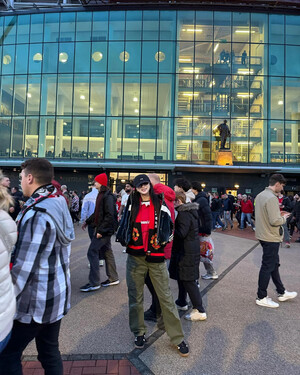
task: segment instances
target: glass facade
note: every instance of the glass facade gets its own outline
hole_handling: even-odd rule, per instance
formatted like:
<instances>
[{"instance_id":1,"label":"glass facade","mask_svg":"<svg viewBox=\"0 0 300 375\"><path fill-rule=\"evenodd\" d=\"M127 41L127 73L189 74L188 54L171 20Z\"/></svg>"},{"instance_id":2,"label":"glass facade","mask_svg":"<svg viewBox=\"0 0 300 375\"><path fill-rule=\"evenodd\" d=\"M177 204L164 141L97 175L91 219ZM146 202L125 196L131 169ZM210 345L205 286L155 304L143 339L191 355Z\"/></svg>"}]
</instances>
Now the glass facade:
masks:
<instances>
[{"instance_id":1,"label":"glass facade","mask_svg":"<svg viewBox=\"0 0 300 375\"><path fill-rule=\"evenodd\" d=\"M294 164L300 161L299 143L300 131L300 17L290 15L210 11L150 10L118 10L12 15L0 17L0 55L1 59L0 82L0 158L46 157L50 159L90 160L131 161L140 161L209 164L214 162L220 141L215 128L226 118L233 134L229 140L235 164L268 164L277 163Z\"/></svg>"}]
</instances>

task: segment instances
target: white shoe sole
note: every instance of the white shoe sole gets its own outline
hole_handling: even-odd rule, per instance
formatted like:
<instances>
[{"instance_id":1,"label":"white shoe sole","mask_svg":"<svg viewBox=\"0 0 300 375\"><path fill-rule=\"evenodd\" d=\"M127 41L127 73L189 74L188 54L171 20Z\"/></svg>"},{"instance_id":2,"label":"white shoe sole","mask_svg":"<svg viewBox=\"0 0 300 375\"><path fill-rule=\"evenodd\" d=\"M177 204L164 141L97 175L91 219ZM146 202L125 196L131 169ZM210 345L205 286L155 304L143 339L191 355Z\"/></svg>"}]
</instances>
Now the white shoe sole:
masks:
<instances>
[{"instance_id":1,"label":"white shoe sole","mask_svg":"<svg viewBox=\"0 0 300 375\"><path fill-rule=\"evenodd\" d=\"M278 301L283 302L288 300L293 299L297 297L297 293L295 296L287 297L281 296L283 297L278 297Z\"/></svg>"},{"instance_id":2,"label":"white shoe sole","mask_svg":"<svg viewBox=\"0 0 300 375\"><path fill-rule=\"evenodd\" d=\"M203 321L207 320L207 315L206 317L192 318L188 315L183 318L189 321Z\"/></svg>"},{"instance_id":3,"label":"white shoe sole","mask_svg":"<svg viewBox=\"0 0 300 375\"><path fill-rule=\"evenodd\" d=\"M81 292L87 292L94 291L100 289L101 286L100 285L98 286L91 287L87 289L80 289Z\"/></svg>"},{"instance_id":4,"label":"white shoe sole","mask_svg":"<svg viewBox=\"0 0 300 375\"><path fill-rule=\"evenodd\" d=\"M108 284L103 285L102 283L101 286L105 287L114 286L112 285L117 285L121 282L118 280L115 281Z\"/></svg>"},{"instance_id":5,"label":"white shoe sole","mask_svg":"<svg viewBox=\"0 0 300 375\"><path fill-rule=\"evenodd\" d=\"M270 308L278 308L279 306L279 304L275 303L274 304L274 305L265 304L260 302L261 301L256 300L256 303L258 306Z\"/></svg>"}]
</instances>

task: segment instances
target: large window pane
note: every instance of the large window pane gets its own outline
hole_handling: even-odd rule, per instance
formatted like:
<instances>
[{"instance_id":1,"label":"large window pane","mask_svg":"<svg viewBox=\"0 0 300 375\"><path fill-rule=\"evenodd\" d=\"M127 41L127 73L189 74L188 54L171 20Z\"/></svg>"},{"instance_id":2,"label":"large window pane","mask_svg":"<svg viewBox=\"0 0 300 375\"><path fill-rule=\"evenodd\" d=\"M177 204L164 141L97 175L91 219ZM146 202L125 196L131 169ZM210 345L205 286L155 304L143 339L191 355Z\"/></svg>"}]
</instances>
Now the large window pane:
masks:
<instances>
[{"instance_id":1,"label":"large window pane","mask_svg":"<svg viewBox=\"0 0 300 375\"><path fill-rule=\"evenodd\" d=\"M57 79L56 75L42 75L41 104L41 115L54 115L56 112L56 83Z\"/></svg>"},{"instance_id":2,"label":"large window pane","mask_svg":"<svg viewBox=\"0 0 300 375\"><path fill-rule=\"evenodd\" d=\"M284 82L283 78L270 78L270 111L269 118L276 119L283 119L284 117Z\"/></svg>"},{"instance_id":3,"label":"large window pane","mask_svg":"<svg viewBox=\"0 0 300 375\"><path fill-rule=\"evenodd\" d=\"M289 44L299 45L300 43L299 37L300 33L300 17L298 16L286 16L286 43Z\"/></svg>"},{"instance_id":4,"label":"large window pane","mask_svg":"<svg viewBox=\"0 0 300 375\"><path fill-rule=\"evenodd\" d=\"M74 41L75 39L75 13L60 13L60 33L59 38L60 42L67 42Z\"/></svg>"},{"instance_id":5,"label":"large window pane","mask_svg":"<svg viewBox=\"0 0 300 375\"><path fill-rule=\"evenodd\" d=\"M154 57L158 62L159 73L172 73L174 70L174 66L175 60L174 62L175 52L175 43L171 42L160 42L159 45L159 52L158 50Z\"/></svg>"},{"instance_id":6,"label":"large window pane","mask_svg":"<svg viewBox=\"0 0 300 375\"><path fill-rule=\"evenodd\" d=\"M1 136L0 149L0 156L5 156L5 157L9 156L10 146L11 125L11 120L10 118L6 118L2 116L0 118L0 132Z\"/></svg>"},{"instance_id":7,"label":"large window pane","mask_svg":"<svg viewBox=\"0 0 300 375\"><path fill-rule=\"evenodd\" d=\"M158 51L158 42L154 41L152 42L143 42L142 47L142 72L145 73L156 73L158 68L158 62L155 58L155 56Z\"/></svg>"},{"instance_id":8,"label":"large window pane","mask_svg":"<svg viewBox=\"0 0 300 375\"><path fill-rule=\"evenodd\" d=\"M2 74L4 75L8 74L12 74L14 73L15 59L15 45L10 45L6 46L3 46L2 64Z\"/></svg>"},{"instance_id":9,"label":"large window pane","mask_svg":"<svg viewBox=\"0 0 300 375\"><path fill-rule=\"evenodd\" d=\"M270 155L269 162L272 163L283 163L284 161L284 123L280 121L270 121L268 125L269 127L269 139L270 145L269 147L270 151Z\"/></svg>"},{"instance_id":10,"label":"large window pane","mask_svg":"<svg viewBox=\"0 0 300 375\"><path fill-rule=\"evenodd\" d=\"M127 75L126 77L125 75L124 86L124 115L127 116L139 116L140 109L139 106L139 100L137 102L136 99L137 98L139 99L140 87L140 76L138 75Z\"/></svg>"},{"instance_id":11,"label":"large window pane","mask_svg":"<svg viewBox=\"0 0 300 375\"><path fill-rule=\"evenodd\" d=\"M108 59L108 71L111 72L115 73L119 73L123 72L124 68L124 63L128 62L128 61L131 57L129 53L125 50L125 46L124 42L109 42L108 53L109 54Z\"/></svg>"},{"instance_id":12,"label":"large window pane","mask_svg":"<svg viewBox=\"0 0 300 375\"><path fill-rule=\"evenodd\" d=\"M59 37L59 13L47 13L45 14L44 35L44 42L57 42Z\"/></svg>"},{"instance_id":13,"label":"large window pane","mask_svg":"<svg viewBox=\"0 0 300 375\"><path fill-rule=\"evenodd\" d=\"M3 44L14 44L16 40L16 30L17 16L6 16L4 19L4 33Z\"/></svg>"},{"instance_id":14,"label":"large window pane","mask_svg":"<svg viewBox=\"0 0 300 375\"><path fill-rule=\"evenodd\" d=\"M89 75L84 75L76 74L78 75L74 75L74 93L73 114L76 115L87 115L89 111Z\"/></svg>"},{"instance_id":15,"label":"large window pane","mask_svg":"<svg viewBox=\"0 0 300 375\"><path fill-rule=\"evenodd\" d=\"M180 74L181 73L193 73L196 71L198 74L200 71L199 67L195 70L194 67L194 49L195 47L193 42L178 41L177 45L177 49L178 63L177 71L179 69Z\"/></svg>"},{"instance_id":16,"label":"large window pane","mask_svg":"<svg viewBox=\"0 0 300 375\"><path fill-rule=\"evenodd\" d=\"M16 53L15 70L15 74L26 74L28 69L28 52L29 48L28 44L23 44L19 45L16 45Z\"/></svg>"},{"instance_id":17,"label":"large window pane","mask_svg":"<svg viewBox=\"0 0 300 375\"><path fill-rule=\"evenodd\" d=\"M176 38L176 11L171 11L169 10L168 12L162 11L160 13L160 40L175 40Z\"/></svg>"},{"instance_id":18,"label":"large window pane","mask_svg":"<svg viewBox=\"0 0 300 375\"><path fill-rule=\"evenodd\" d=\"M267 133L268 135L267 126L267 121L260 119L250 119L250 124L249 147L249 163L267 163Z\"/></svg>"},{"instance_id":19,"label":"large window pane","mask_svg":"<svg viewBox=\"0 0 300 375\"><path fill-rule=\"evenodd\" d=\"M91 159L103 159L104 157L104 148L105 126L105 122L104 118L90 118L89 125L89 146L88 148L89 152L88 157Z\"/></svg>"},{"instance_id":20,"label":"large window pane","mask_svg":"<svg viewBox=\"0 0 300 375\"><path fill-rule=\"evenodd\" d=\"M107 41L108 39L108 12L104 12L100 11L102 12L93 12L93 16L92 35L92 40L95 41Z\"/></svg>"},{"instance_id":21,"label":"large window pane","mask_svg":"<svg viewBox=\"0 0 300 375\"><path fill-rule=\"evenodd\" d=\"M53 117L40 117L40 121L39 142L39 157L41 157L54 158L55 154L54 153L55 131L55 118ZM41 147L41 143L45 143L47 147Z\"/></svg>"},{"instance_id":22,"label":"large window pane","mask_svg":"<svg viewBox=\"0 0 300 375\"><path fill-rule=\"evenodd\" d=\"M251 13L251 30L250 35L251 43L267 43L268 41L268 16L267 14L259 13Z\"/></svg>"},{"instance_id":23,"label":"large window pane","mask_svg":"<svg viewBox=\"0 0 300 375\"><path fill-rule=\"evenodd\" d=\"M173 138L173 119L163 118L157 118L157 135L156 150L156 154L154 157L157 162L161 162L163 160L172 160L173 158L174 139Z\"/></svg>"},{"instance_id":24,"label":"large window pane","mask_svg":"<svg viewBox=\"0 0 300 375\"><path fill-rule=\"evenodd\" d=\"M30 43L39 43L43 41L44 20L44 14L32 14L31 17L30 39Z\"/></svg>"},{"instance_id":25,"label":"large window pane","mask_svg":"<svg viewBox=\"0 0 300 375\"><path fill-rule=\"evenodd\" d=\"M140 119L139 130L140 141L139 146L139 160L154 160L155 158L156 144L156 140L162 137L157 133L158 129L156 123L156 119Z\"/></svg>"},{"instance_id":26,"label":"large window pane","mask_svg":"<svg viewBox=\"0 0 300 375\"><path fill-rule=\"evenodd\" d=\"M17 43L28 43L29 41L29 35L30 19L30 15L20 15L18 16L17 35ZM1 30L1 26L0 28ZM1 36L1 32L0 34Z\"/></svg>"},{"instance_id":27,"label":"large window pane","mask_svg":"<svg viewBox=\"0 0 300 375\"><path fill-rule=\"evenodd\" d=\"M286 74L287 76L291 76L300 77L300 64L296 63L294 63L300 61L300 46L286 46Z\"/></svg>"},{"instance_id":28,"label":"large window pane","mask_svg":"<svg viewBox=\"0 0 300 375\"><path fill-rule=\"evenodd\" d=\"M14 115L25 115L26 104L27 92L26 94L27 86L27 76L25 75L23 76L15 76L14 93Z\"/></svg>"},{"instance_id":29,"label":"large window pane","mask_svg":"<svg viewBox=\"0 0 300 375\"><path fill-rule=\"evenodd\" d=\"M107 68L107 43L105 42L94 42L92 43L91 62L91 72L97 73L100 72L106 72Z\"/></svg>"},{"instance_id":30,"label":"large window pane","mask_svg":"<svg viewBox=\"0 0 300 375\"><path fill-rule=\"evenodd\" d=\"M29 47L29 70L28 70L30 74L39 73L41 73L42 66L43 60L43 48L42 44L31 44Z\"/></svg>"},{"instance_id":31,"label":"large window pane","mask_svg":"<svg viewBox=\"0 0 300 375\"><path fill-rule=\"evenodd\" d=\"M285 113L286 119L293 120L298 120L299 118L300 106L300 80L299 78L297 79L286 79L286 87L285 96L286 94Z\"/></svg>"},{"instance_id":32,"label":"large window pane","mask_svg":"<svg viewBox=\"0 0 300 375\"><path fill-rule=\"evenodd\" d=\"M143 11L143 40L158 40L159 24L159 12L157 11Z\"/></svg>"},{"instance_id":33,"label":"large window pane","mask_svg":"<svg viewBox=\"0 0 300 375\"><path fill-rule=\"evenodd\" d=\"M158 106L157 113L158 111L158 116L163 117L169 117L173 115L172 110L173 105L172 105L174 97L174 81L175 79L174 75L161 75L163 74L159 75L158 96ZM154 92L149 95L156 97L155 93ZM157 88L154 84L154 90Z\"/></svg>"},{"instance_id":34,"label":"large window pane","mask_svg":"<svg viewBox=\"0 0 300 375\"><path fill-rule=\"evenodd\" d=\"M139 42L126 42L125 45L125 50L129 55L129 59L125 63L125 72L135 73L140 72L141 68L141 43Z\"/></svg>"},{"instance_id":35,"label":"large window pane","mask_svg":"<svg viewBox=\"0 0 300 375\"><path fill-rule=\"evenodd\" d=\"M77 42L75 45L75 72L90 72L91 56L90 50L91 46L92 45L88 42Z\"/></svg>"},{"instance_id":36,"label":"large window pane","mask_svg":"<svg viewBox=\"0 0 300 375\"><path fill-rule=\"evenodd\" d=\"M192 114L192 107L191 103L193 100L194 96L193 87L194 85L193 74L189 74L185 73L187 74L179 74L177 77L176 81L178 89L176 91L177 95L176 99L177 103L175 107L175 115L182 116L191 116ZM195 97L199 96L198 92Z\"/></svg>"},{"instance_id":37,"label":"large window pane","mask_svg":"<svg viewBox=\"0 0 300 375\"><path fill-rule=\"evenodd\" d=\"M113 11L109 13L109 40L124 40L125 34L125 11Z\"/></svg>"},{"instance_id":38,"label":"large window pane","mask_svg":"<svg viewBox=\"0 0 300 375\"><path fill-rule=\"evenodd\" d=\"M58 75L57 90L57 115L61 116L68 115L72 115L73 82L73 75L68 74L64 74L62 75ZM78 92L74 93L74 98L76 98L78 94Z\"/></svg>"},{"instance_id":39,"label":"large window pane","mask_svg":"<svg viewBox=\"0 0 300 375\"><path fill-rule=\"evenodd\" d=\"M40 84L41 78L38 74L33 76L28 76L27 98L27 115L39 115L40 107Z\"/></svg>"},{"instance_id":40,"label":"large window pane","mask_svg":"<svg viewBox=\"0 0 300 375\"><path fill-rule=\"evenodd\" d=\"M204 42L196 42L195 49L195 73L204 73L202 72L208 73L206 74L211 73L212 69L212 58L213 48L208 46L208 43ZM217 49L216 47L215 45L215 49Z\"/></svg>"},{"instance_id":41,"label":"large window pane","mask_svg":"<svg viewBox=\"0 0 300 375\"><path fill-rule=\"evenodd\" d=\"M224 75L216 75L213 77L212 86L213 93L212 96L212 114L215 116L219 116L223 118L227 118L230 113L231 89L230 91L231 81L231 77ZM233 95L232 100L235 104L238 103L241 105L243 100L246 98L241 98L236 95ZM244 107L246 104L246 99L243 106L242 104L241 110L244 111ZM233 106L236 111L236 107L234 104Z\"/></svg>"},{"instance_id":42,"label":"large window pane","mask_svg":"<svg viewBox=\"0 0 300 375\"><path fill-rule=\"evenodd\" d=\"M213 70L215 74L229 74L231 70L231 62L232 58L231 54L231 44L229 43L218 43L214 45L214 58L213 62L214 62ZM233 44L232 47L234 52L235 60L236 63L240 62L239 58L241 45L237 44ZM238 50L236 51L234 50L236 46L238 46Z\"/></svg>"},{"instance_id":43,"label":"large window pane","mask_svg":"<svg viewBox=\"0 0 300 375\"><path fill-rule=\"evenodd\" d=\"M92 16L92 12L78 12L76 15L76 41L89 41L91 40L91 36Z\"/></svg>"},{"instance_id":44,"label":"large window pane","mask_svg":"<svg viewBox=\"0 0 300 375\"><path fill-rule=\"evenodd\" d=\"M299 116L297 120L285 122L285 163L299 164L300 146L299 148L300 142L300 125Z\"/></svg>"},{"instance_id":45,"label":"large window pane","mask_svg":"<svg viewBox=\"0 0 300 375\"><path fill-rule=\"evenodd\" d=\"M105 143L106 141L105 148L105 158L110 159L116 159L121 160L122 158L122 119L120 118L108 118L107 117Z\"/></svg>"},{"instance_id":46,"label":"large window pane","mask_svg":"<svg viewBox=\"0 0 300 375\"><path fill-rule=\"evenodd\" d=\"M46 43L44 44L43 65L43 73L57 73L58 55L58 43Z\"/></svg>"},{"instance_id":47,"label":"large window pane","mask_svg":"<svg viewBox=\"0 0 300 375\"><path fill-rule=\"evenodd\" d=\"M178 11L177 16L177 21L178 19L177 26L178 27L177 34L177 39L179 40L194 41L195 35L195 33L201 34L203 31L201 28L195 27L195 12L193 11Z\"/></svg>"},{"instance_id":48,"label":"large window pane","mask_svg":"<svg viewBox=\"0 0 300 375\"><path fill-rule=\"evenodd\" d=\"M284 15L274 14L270 14L269 19L269 41L270 43L274 43L283 44L284 42Z\"/></svg>"},{"instance_id":49,"label":"large window pane","mask_svg":"<svg viewBox=\"0 0 300 375\"><path fill-rule=\"evenodd\" d=\"M8 116L11 115L12 111L13 95L13 76L2 76L1 82L0 103L0 110L1 116Z\"/></svg>"},{"instance_id":50,"label":"large window pane","mask_svg":"<svg viewBox=\"0 0 300 375\"><path fill-rule=\"evenodd\" d=\"M193 117L193 131L192 154L192 161L201 161L210 162L210 149L211 141L210 143L211 131L211 118L207 119L203 118Z\"/></svg>"},{"instance_id":51,"label":"large window pane","mask_svg":"<svg viewBox=\"0 0 300 375\"><path fill-rule=\"evenodd\" d=\"M270 45L269 48L269 74L272 75L278 75L283 76L284 74L284 46L278 45Z\"/></svg>"},{"instance_id":52,"label":"large window pane","mask_svg":"<svg viewBox=\"0 0 300 375\"><path fill-rule=\"evenodd\" d=\"M141 40L142 32L142 11L135 11L131 10L126 12L126 34L125 39L128 40Z\"/></svg>"},{"instance_id":53,"label":"large window pane","mask_svg":"<svg viewBox=\"0 0 300 375\"><path fill-rule=\"evenodd\" d=\"M141 116L156 116L157 96L157 76L155 75L143 75L142 77L141 92ZM138 106L138 101L134 103ZM163 100L167 98L162 99Z\"/></svg>"},{"instance_id":54,"label":"large window pane","mask_svg":"<svg viewBox=\"0 0 300 375\"><path fill-rule=\"evenodd\" d=\"M105 114L106 96L106 75L91 75L90 101L90 116L96 116L103 115Z\"/></svg>"},{"instance_id":55,"label":"large window pane","mask_svg":"<svg viewBox=\"0 0 300 375\"><path fill-rule=\"evenodd\" d=\"M213 12L201 11L197 11L196 14L196 29L198 29L198 32L195 32L195 38L196 40L207 41L213 41Z\"/></svg>"},{"instance_id":56,"label":"large window pane","mask_svg":"<svg viewBox=\"0 0 300 375\"><path fill-rule=\"evenodd\" d=\"M59 73L72 73L74 69L74 43L60 43L59 46L58 67Z\"/></svg>"},{"instance_id":57,"label":"large window pane","mask_svg":"<svg viewBox=\"0 0 300 375\"><path fill-rule=\"evenodd\" d=\"M138 118L128 118L124 117L123 120L123 125L122 152L122 159L126 161L127 160L138 160L139 155L138 154L139 141L140 131L140 122Z\"/></svg>"},{"instance_id":58,"label":"large window pane","mask_svg":"<svg viewBox=\"0 0 300 375\"><path fill-rule=\"evenodd\" d=\"M72 126L72 118L64 117L57 117L56 119L55 134L55 157L58 158L65 158L70 159L71 155L71 148Z\"/></svg>"},{"instance_id":59,"label":"large window pane","mask_svg":"<svg viewBox=\"0 0 300 375\"><path fill-rule=\"evenodd\" d=\"M26 120L25 142L25 154L24 156L29 158L36 157L38 156L39 134L39 118L37 117L27 117Z\"/></svg>"},{"instance_id":60,"label":"large window pane","mask_svg":"<svg viewBox=\"0 0 300 375\"><path fill-rule=\"evenodd\" d=\"M188 117L184 118L177 118L175 121L175 125L174 134L176 138L175 160L182 160L189 161L191 160L192 146L192 117Z\"/></svg>"},{"instance_id":61,"label":"large window pane","mask_svg":"<svg viewBox=\"0 0 300 375\"><path fill-rule=\"evenodd\" d=\"M72 148L71 157L77 159L87 159L88 136L88 125L89 127L88 118L86 117L82 117L78 118L74 117L72 125L73 125L72 134Z\"/></svg>"},{"instance_id":62,"label":"large window pane","mask_svg":"<svg viewBox=\"0 0 300 375\"><path fill-rule=\"evenodd\" d=\"M239 13L233 12L233 19L232 36L232 40L235 42L243 42L248 43L250 40L250 14L248 13Z\"/></svg>"},{"instance_id":63,"label":"large window pane","mask_svg":"<svg viewBox=\"0 0 300 375\"><path fill-rule=\"evenodd\" d=\"M24 122L25 122L24 118L13 119L12 135L11 150L11 157L22 158L24 155Z\"/></svg>"},{"instance_id":64,"label":"large window pane","mask_svg":"<svg viewBox=\"0 0 300 375\"><path fill-rule=\"evenodd\" d=\"M216 84L216 80L211 75L201 74L196 74L194 81L194 96L191 101L191 106L194 116L206 116L211 114L212 110L212 87ZM207 126L205 129L207 130Z\"/></svg>"},{"instance_id":65,"label":"large window pane","mask_svg":"<svg viewBox=\"0 0 300 375\"><path fill-rule=\"evenodd\" d=\"M123 102L123 76L121 75L109 75L108 77L107 92L107 115L112 116L121 116L122 114Z\"/></svg>"},{"instance_id":66,"label":"large window pane","mask_svg":"<svg viewBox=\"0 0 300 375\"><path fill-rule=\"evenodd\" d=\"M267 51L268 47L266 44L251 44L250 47L250 74L255 75L264 75L268 74L268 55Z\"/></svg>"},{"instance_id":67,"label":"large window pane","mask_svg":"<svg viewBox=\"0 0 300 375\"><path fill-rule=\"evenodd\" d=\"M230 42L231 40L231 13L225 12L214 12L214 40L217 41L225 42Z\"/></svg>"}]
</instances>

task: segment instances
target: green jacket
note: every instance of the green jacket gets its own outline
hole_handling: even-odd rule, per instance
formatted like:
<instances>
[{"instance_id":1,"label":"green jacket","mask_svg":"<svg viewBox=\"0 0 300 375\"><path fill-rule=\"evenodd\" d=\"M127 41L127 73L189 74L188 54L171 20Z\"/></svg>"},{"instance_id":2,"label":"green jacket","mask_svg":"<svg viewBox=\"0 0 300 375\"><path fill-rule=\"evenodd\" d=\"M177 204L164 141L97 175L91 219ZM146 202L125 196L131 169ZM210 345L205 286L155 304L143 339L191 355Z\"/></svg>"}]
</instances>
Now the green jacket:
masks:
<instances>
[{"instance_id":1,"label":"green jacket","mask_svg":"<svg viewBox=\"0 0 300 375\"><path fill-rule=\"evenodd\" d=\"M282 242L283 236L283 228L281 227L287 220L281 216L279 206L279 202L276 194L267 186L264 191L257 195L255 202L255 230L256 238L263 241L270 242Z\"/></svg>"}]
</instances>

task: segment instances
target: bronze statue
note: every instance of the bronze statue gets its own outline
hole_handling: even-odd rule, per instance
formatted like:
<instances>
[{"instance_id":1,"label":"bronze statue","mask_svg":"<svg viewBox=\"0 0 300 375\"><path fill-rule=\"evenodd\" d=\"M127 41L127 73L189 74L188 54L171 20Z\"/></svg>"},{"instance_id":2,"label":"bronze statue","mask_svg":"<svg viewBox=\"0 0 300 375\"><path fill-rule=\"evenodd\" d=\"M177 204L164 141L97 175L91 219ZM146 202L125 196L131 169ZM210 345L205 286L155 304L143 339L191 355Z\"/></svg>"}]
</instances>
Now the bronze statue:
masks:
<instances>
[{"instance_id":1,"label":"bronze statue","mask_svg":"<svg viewBox=\"0 0 300 375\"><path fill-rule=\"evenodd\" d=\"M218 124L218 128L217 128L220 134L221 140L221 144L220 149L225 149L226 139L231 136L231 133L229 128L227 124L227 120L224 120L219 126Z\"/></svg>"}]
</instances>

